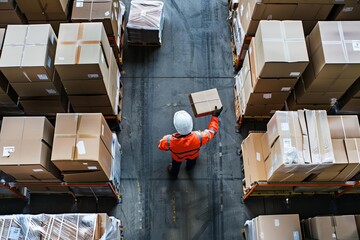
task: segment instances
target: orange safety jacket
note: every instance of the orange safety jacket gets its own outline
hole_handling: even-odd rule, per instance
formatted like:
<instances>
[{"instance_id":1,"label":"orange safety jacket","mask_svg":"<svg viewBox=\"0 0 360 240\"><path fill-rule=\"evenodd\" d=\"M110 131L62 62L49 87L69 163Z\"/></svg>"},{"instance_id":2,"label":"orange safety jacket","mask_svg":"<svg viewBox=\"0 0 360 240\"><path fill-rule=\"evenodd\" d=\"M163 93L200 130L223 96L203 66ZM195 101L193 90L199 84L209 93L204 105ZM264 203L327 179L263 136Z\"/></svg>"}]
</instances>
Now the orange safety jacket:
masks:
<instances>
[{"instance_id":1,"label":"orange safety jacket","mask_svg":"<svg viewBox=\"0 0 360 240\"><path fill-rule=\"evenodd\" d=\"M192 160L198 157L201 146L206 144L215 136L218 131L218 117L213 116L206 130L202 131L193 131L189 134L184 136L179 134L180 133L175 133L171 135L167 135L162 138L159 143L158 148L164 151L170 151L173 159L178 162L182 162L188 159Z\"/></svg>"}]
</instances>

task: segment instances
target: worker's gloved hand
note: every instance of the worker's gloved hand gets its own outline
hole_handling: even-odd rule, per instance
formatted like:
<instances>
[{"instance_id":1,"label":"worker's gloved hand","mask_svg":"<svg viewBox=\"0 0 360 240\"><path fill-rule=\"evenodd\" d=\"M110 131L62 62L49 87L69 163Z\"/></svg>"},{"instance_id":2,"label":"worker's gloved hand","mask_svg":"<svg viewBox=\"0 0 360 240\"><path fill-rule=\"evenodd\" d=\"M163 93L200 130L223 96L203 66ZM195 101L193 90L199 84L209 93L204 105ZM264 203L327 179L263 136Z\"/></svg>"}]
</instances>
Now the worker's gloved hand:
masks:
<instances>
[{"instance_id":1,"label":"worker's gloved hand","mask_svg":"<svg viewBox=\"0 0 360 240\"><path fill-rule=\"evenodd\" d=\"M223 109L223 105L220 109L217 109L217 106L215 106L215 110L213 111L212 116L214 116L219 117L219 116Z\"/></svg>"}]
</instances>

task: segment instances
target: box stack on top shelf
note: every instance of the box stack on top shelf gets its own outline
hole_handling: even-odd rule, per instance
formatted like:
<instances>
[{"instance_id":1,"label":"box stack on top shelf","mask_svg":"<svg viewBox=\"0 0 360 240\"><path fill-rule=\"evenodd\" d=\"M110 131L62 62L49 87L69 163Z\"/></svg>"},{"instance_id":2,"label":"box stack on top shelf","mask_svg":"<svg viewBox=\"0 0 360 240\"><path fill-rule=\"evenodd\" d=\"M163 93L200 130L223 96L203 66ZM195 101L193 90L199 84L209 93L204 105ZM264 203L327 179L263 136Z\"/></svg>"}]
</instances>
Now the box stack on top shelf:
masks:
<instances>
[{"instance_id":1,"label":"box stack on top shelf","mask_svg":"<svg viewBox=\"0 0 360 240\"><path fill-rule=\"evenodd\" d=\"M270 116L277 110L282 109L291 91L308 64L308 58L304 36L302 29L301 21L261 21L256 35L252 40L248 51L246 54L242 68L235 78L236 97L239 99L240 111L241 116Z\"/></svg>"},{"instance_id":2,"label":"box stack on top shelf","mask_svg":"<svg viewBox=\"0 0 360 240\"><path fill-rule=\"evenodd\" d=\"M50 24L39 24L35 25L9 25L7 29L0 61L0 69L10 84L15 90L20 99L20 103L26 113L39 115L48 114L54 114L58 112L66 112L68 107L68 101L59 78L55 71L54 64L55 52L57 44L57 38Z\"/></svg>"},{"instance_id":3,"label":"box stack on top shelf","mask_svg":"<svg viewBox=\"0 0 360 240\"><path fill-rule=\"evenodd\" d=\"M36 0L16 0L17 3L21 11L25 15L27 19L29 24L51 24L56 34L58 33L59 27L61 23L65 23L69 22L70 18L69 14L70 10L69 8L72 1L66 0L44 0L40 1Z\"/></svg>"},{"instance_id":4,"label":"box stack on top shelf","mask_svg":"<svg viewBox=\"0 0 360 240\"><path fill-rule=\"evenodd\" d=\"M69 24L61 24L60 26L58 42L55 59L55 68L58 73L68 95L72 106L75 112L100 112L106 115L117 115L120 110L120 72L115 58L102 23L71 23ZM86 84L86 89L83 85Z\"/></svg>"},{"instance_id":5,"label":"box stack on top shelf","mask_svg":"<svg viewBox=\"0 0 360 240\"><path fill-rule=\"evenodd\" d=\"M164 3L160 1L149 1L138 0L134 1L131 1L129 16L127 26L126 26L128 34L128 44L134 45L145 46L161 46L162 40L162 34L164 23Z\"/></svg>"},{"instance_id":6,"label":"box stack on top shelf","mask_svg":"<svg viewBox=\"0 0 360 240\"><path fill-rule=\"evenodd\" d=\"M241 146L243 154L243 159L245 175L245 188L248 189L256 182L293 182L346 181L352 178L359 172L360 160L360 129L357 116L327 116L326 111L320 110L300 110L296 112L277 111L267 125L267 133L251 133L243 142Z\"/></svg>"},{"instance_id":7,"label":"box stack on top shelf","mask_svg":"<svg viewBox=\"0 0 360 240\"><path fill-rule=\"evenodd\" d=\"M27 21L25 17L22 12L21 12L17 3L15 0L2 0L0 3L0 27L5 29L8 24L22 24L27 23Z\"/></svg>"},{"instance_id":8,"label":"box stack on top shelf","mask_svg":"<svg viewBox=\"0 0 360 240\"><path fill-rule=\"evenodd\" d=\"M122 239L123 231L121 221L113 217L109 217L106 213L88 213L84 214L80 213L72 213L68 214L44 214L32 215L24 214L6 215L0 216L0 232L4 239L62 239L66 240L79 239L95 240L102 239Z\"/></svg>"},{"instance_id":9,"label":"box stack on top shelf","mask_svg":"<svg viewBox=\"0 0 360 240\"><path fill-rule=\"evenodd\" d=\"M340 100L344 112L360 113L360 102L357 94L359 87L353 91L351 96L342 101L356 80L360 78L359 67L360 52L358 48L360 40L358 14L360 3L355 0L333 1L308 1L290 0L286 1L278 0L241 0L239 1L229 1L233 46L237 61L235 65L235 109L237 122L240 126L244 118L255 118L271 116L275 110L280 110L285 106L285 110L312 109L320 109L329 110L338 105L336 101ZM288 68L294 68L289 76L283 73ZM352 21L339 21L341 20L354 20Z\"/></svg>"},{"instance_id":10,"label":"box stack on top shelf","mask_svg":"<svg viewBox=\"0 0 360 240\"><path fill-rule=\"evenodd\" d=\"M112 0L98 1L90 0L86 1L82 0L75 0L73 6L71 18L71 21L75 23L88 22L102 22L105 28L105 30L110 42L110 44L113 49L115 57L118 60L119 68L122 64L122 59L124 39L124 21L125 5L118 0Z\"/></svg>"}]
</instances>

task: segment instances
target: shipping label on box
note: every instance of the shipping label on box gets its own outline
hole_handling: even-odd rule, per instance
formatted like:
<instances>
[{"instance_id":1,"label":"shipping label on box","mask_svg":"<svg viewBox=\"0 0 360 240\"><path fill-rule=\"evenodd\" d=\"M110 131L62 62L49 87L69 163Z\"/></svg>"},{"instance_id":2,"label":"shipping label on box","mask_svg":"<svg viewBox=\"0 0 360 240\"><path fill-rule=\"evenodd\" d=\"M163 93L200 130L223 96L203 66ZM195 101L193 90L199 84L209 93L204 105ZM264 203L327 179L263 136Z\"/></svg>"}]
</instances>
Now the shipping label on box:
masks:
<instances>
[{"instance_id":1,"label":"shipping label on box","mask_svg":"<svg viewBox=\"0 0 360 240\"><path fill-rule=\"evenodd\" d=\"M223 106L222 105L218 92L216 88L208 90L207 90L190 94L189 97L190 101L195 117L200 117L212 114L216 106L218 110L219 109Z\"/></svg>"}]
</instances>

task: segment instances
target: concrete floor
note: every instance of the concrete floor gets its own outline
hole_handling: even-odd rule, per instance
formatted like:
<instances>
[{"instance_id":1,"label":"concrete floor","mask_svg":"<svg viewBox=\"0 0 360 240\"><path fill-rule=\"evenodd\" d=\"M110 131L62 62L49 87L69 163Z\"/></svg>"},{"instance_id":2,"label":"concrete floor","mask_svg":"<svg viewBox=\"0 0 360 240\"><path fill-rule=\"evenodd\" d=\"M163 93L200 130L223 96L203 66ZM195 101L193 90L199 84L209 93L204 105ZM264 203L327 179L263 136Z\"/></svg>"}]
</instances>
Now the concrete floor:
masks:
<instances>
[{"instance_id":1,"label":"concrete floor","mask_svg":"<svg viewBox=\"0 0 360 240\"><path fill-rule=\"evenodd\" d=\"M265 124L255 122L248 124L239 132L235 128L232 61L227 6L227 0L166 0L165 5L165 23L162 48L125 47L123 75L124 90L122 131L119 135L123 153L122 166L122 203L118 204L112 198L78 198L76 202L70 195L32 195L30 201L0 199L0 214L27 213L106 212L117 217L123 221L125 232L125 239L207 239L240 239L242 224L248 219L261 214L300 213L303 218L317 215L334 214L349 214L360 213L359 196L345 196L336 200L330 197L291 197L287 202L285 198L253 198L242 203L242 177L238 152L242 138L250 130L265 130ZM169 179L166 169L171 157L168 152L162 152L157 149L158 140L164 135L175 132L172 122L173 113L183 108L191 113L191 109L188 98L188 93L217 87L225 108L220 118L220 131L211 143L202 148L201 155L195 168L189 173L182 167L178 180L174 181ZM194 119L194 129L205 129L210 119L210 116ZM129 0L125 2L129 9Z\"/></svg>"}]
</instances>

